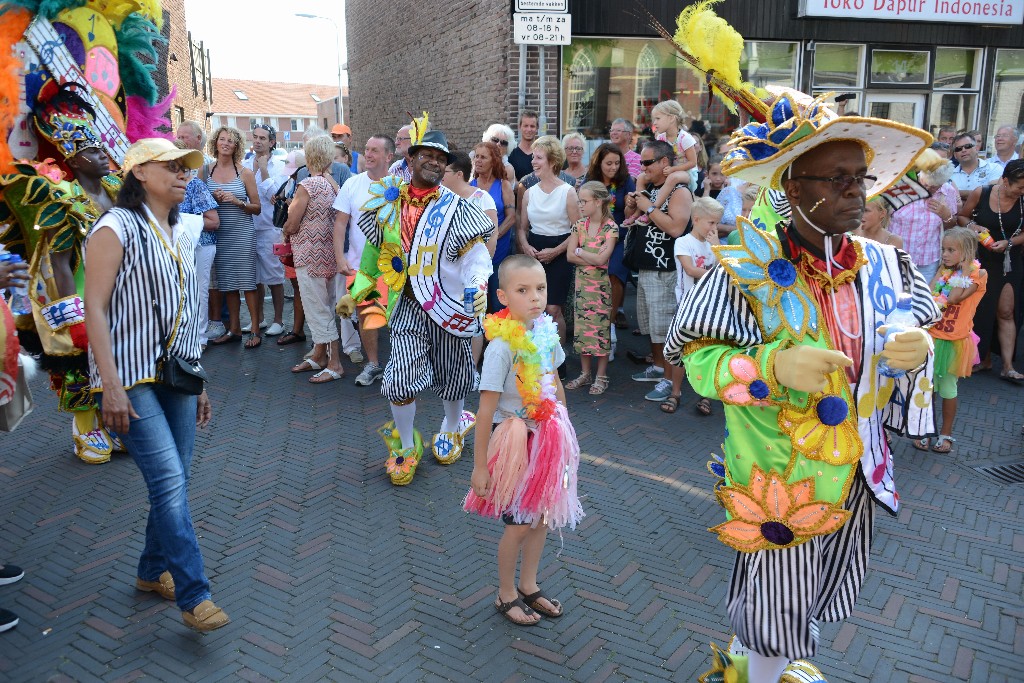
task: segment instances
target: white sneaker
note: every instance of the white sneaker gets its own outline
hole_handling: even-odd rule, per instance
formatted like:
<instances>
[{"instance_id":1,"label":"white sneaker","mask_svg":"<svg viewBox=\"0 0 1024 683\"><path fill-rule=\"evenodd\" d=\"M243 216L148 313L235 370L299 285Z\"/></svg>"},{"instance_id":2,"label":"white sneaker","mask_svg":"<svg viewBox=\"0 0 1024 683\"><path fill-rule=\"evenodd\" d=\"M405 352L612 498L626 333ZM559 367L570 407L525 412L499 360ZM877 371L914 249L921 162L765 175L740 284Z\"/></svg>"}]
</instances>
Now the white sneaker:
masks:
<instances>
[{"instance_id":1,"label":"white sneaker","mask_svg":"<svg viewBox=\"0 0 1024 683\"><path fill-rule=\"evenodd\" d=\"M251 332L251 323L247 324L241 328L241 331L245 333ZM262 330L268 328L268 323L265 321L261 321L259 328Z\"/></svg>"},{"instance_id":2,"label":"white sneaker","mask_svg":"<svg viewBox=\"0 0 1024 683\"><path fill-rule=\"evenodd\" d=\"M355 380L355 384L359 386L370 386L377 380L383 376L383 369L373 363L367 363L362 371Z\"/></svg>"},{"instance_id":3,"label":"white sneaker","mask_svg":"<svg viewBox=\"0 0 1024 683\"><path fill-rule=\"evenodd\" d=\"M266 330L266 334L269 336L276 336L281 334L285 330L282 324L275 322L269 326ZM261 324L261 329L263 326Z\"/></svg>"},{"instance_id":4,"label":"white sneaker","mask_svg":"<svg viewBox=\"0 0 1024 683\"><path fill-rule=\"evenodd\" d=\"M364 362L364 357L360 349L357 348L350 351L346 352L350 360L354 364L360 364Z\"/></svg>"},{"instance_id":5,"label":"white sneaker","mask_svg":"<svg viewBox=\"0 0 1024 683\"><path fill-rule=\"evenodd\" d=\"M224 335L227 331L225 325L219 321L214 321L209 323L205 333L205 335L208 339L212 338L214 339Z\"/></svg>"}]
</instances>

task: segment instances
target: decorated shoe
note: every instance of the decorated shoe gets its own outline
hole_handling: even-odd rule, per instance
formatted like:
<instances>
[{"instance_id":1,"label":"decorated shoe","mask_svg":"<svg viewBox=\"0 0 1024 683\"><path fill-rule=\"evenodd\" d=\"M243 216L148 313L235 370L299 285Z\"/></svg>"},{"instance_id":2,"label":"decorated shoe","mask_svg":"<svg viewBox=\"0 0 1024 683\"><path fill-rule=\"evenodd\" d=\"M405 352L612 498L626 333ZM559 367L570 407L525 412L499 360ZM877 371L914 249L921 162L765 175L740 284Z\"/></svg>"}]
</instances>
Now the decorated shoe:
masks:
<instances>
[{"instance_id":1,"label":"decorated shoe","mask_svg":"<svg viewBox=\"0 0 1024 683\"><path fill-rule=\"evenodd\" d=\"M466 437L475 424L476 419L475 414L465 409L461 415L455 432L440 432L434 435L432 443L432 448L435 459L442 465L449 465L455 462L461 457Z\"/></svg>"},{"instance_id":2,"label":"decorated shoe","mask_svg":"<svg viewBox=\"0 0 1024 683\"><path fill-rule=\"evenodd\" d=\"M711 643L712 653L712 668L698 678L699 683L750 683L749 678L747 648L734 636L728 652L718 648L716 644ZM779 683L827 683L822 673L812 664L804 660L797 660L790 663L784 671Z\"/></svg>"},{"instance_id":3,"label":"decorated shoe","mask_svg":"<svg viewBox=\"0 0 1024 683\"><path fill-rule=\"evenodd\" d=\"M400 437L393 422L389 422L378 430L388 448L389 456L386 462L386 470L393 484L399 486L408 485L412 480L423 453L423 443L421 434L414 429L414 448L403 449Z\"/></svg>"},{"instance_id":4,"label":"decorated shoe","mask_svg":"<svg viewBox=\"0 0 1024 683\"><path fill-rule=\"evenodd\" d=\"M73 414L73 438L76 456L84 462L91 464L101 464L109 461L114 447L112 436L98 423L98 410L94 408L83 411L78 411Z\"/></svg>"}]
</instances>

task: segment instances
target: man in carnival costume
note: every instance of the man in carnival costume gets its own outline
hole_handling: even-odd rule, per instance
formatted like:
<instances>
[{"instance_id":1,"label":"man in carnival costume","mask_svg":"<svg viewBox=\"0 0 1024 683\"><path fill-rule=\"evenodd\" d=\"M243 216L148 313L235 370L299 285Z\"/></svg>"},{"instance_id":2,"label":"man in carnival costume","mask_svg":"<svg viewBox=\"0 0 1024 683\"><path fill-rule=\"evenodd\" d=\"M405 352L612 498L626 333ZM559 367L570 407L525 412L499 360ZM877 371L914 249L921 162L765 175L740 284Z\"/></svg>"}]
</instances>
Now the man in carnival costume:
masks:
<instances>
[{"instance_id":1,"label":"man in carnival costume","mask_svg":"<svg viewBox=\"0 0 1024 683\"><path fill-rule=\"evenodd\" d=\"M916 437L933 434L930 340L922 327L940 319L926 283L902 250L846 235L859 226L866 201L902 177L932 138L923 131L886 120L837 116L816 99L802 108L789 93L777 97L766 111L767 123L751 124L735 133L723 169L728 175L785 193L792 210L791 221L773 223L764 232L745 222L740 228L740 245L715 248L721 265L702 279L681 304L665 347L670 362L682 363L696 392L724 402L727 427L717 495L729 520L713 529L722 541L737 551L727 610L737 638L732 654L749 650L749 660L715 651L715 667L700 680L717 681L736 668L741 681L749 665L749 681L821 680L811 664L793 661L816 654L819 621L839 621L850 615L863 579L869 554L875 502L895 514L899 498L893 481L893 464L884 429ZM878 329L903 293L911 295L916 323L887 343ZM895 379L878 374L880 359L907 373Z\"/></svg>"},{"instance_id":2,"label":"man in carnival costume","mask_svg":"<svg viewBox=\"0 0 1024 683\"><path fill-rule=\"evenodd\" d=\"M475 375L470 340L478 330L478 318L486 310L486 284L492 268L485 243L494 227L488 218L472 205L440 184L447 165L453 160L442 131L426 132L427 116L414 121L410 151L411 183L405 183L393 175L370 184L371 198L363 207L358 227L368 238L349 294L338 303L338 313L350 316L356 303L382 296L377 290L379 276L388 284L386 317L391 331L391 354L382 379L382 395L389 400L394 420L380 430L390 453L385 467L394 485L410 484L423 454L422 438L414 428L417 393L432 387L443 401L445 418L431 445L434 456L441 464L451 464L461 456L466 435L476 421L473 413L463 410L465 396L472 390Z\"/></svg>"},{"instance_id":3,"label":"man in carnival costume","mask_svg":"<svg viewBox=\"0 0 1024 683\"><path fill-rule=\"evenodd\" d=\"M115 5L96 2L12 2L0 7L0 90L10 95L0 101L0 120L7 136L0 139L0 243L30 262L30 292L34 313L17 318L24 342L42 355L43 365L50 373L52 386L59 394L59 409L73 413L73 436L76 455L87 463L105 463L120 445L104 428L88 389L83 293L82 242L89 227L104 210L112 206L121 184L112 171L133 137L150 137L155 126L170 124L160 113L167 111L170 97L160 101L149 63L155 60L161 12L155 0L135 0Z\"/></svg>"}]
</instances>

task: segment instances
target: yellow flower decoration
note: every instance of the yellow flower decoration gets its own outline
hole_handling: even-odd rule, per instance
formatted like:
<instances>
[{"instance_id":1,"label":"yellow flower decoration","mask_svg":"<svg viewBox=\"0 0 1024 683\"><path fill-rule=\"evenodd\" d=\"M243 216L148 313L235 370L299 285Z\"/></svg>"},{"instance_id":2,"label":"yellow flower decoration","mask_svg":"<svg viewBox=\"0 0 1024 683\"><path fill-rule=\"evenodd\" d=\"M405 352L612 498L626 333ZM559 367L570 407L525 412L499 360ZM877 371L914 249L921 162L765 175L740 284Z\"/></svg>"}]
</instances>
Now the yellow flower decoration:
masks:
<instances>
[{"instance_id":1,"label":"yellow flower decoration","mask_svg":"<svg viewBox=\"0 0 1024 683\"><path fill-rule=\"evenodd\" d=\"M850 517L850 512L829 502L814 500L815 488L813 478L807 478L788 485L779 473L773 471L767 472L753 464L749 486L734 484L721 488L717 493L720 502L730 514L730 520L711 529L718 534L720 541L741 552L754 552L765 549L776 549L800 544L815 536L835 533Z\"/></svg>"},{"instance_id":2,"label":"yellow flower decoration","mask_svg":"<svg viewBox=\"0 0 1024 683\"><path fill-rule=\"evenodd\" d=\"M400 291L404 288L407 278L407 266L403 252L397 244L386 242L381 245L377 264L384 280L392 291Z\"/></svg>"},{"instance_id":3,"label":"yellow flower decoration","mask_svg":"<svg viewBox=\"0 0 1024 683\"><path fill-rule=\"evenodd\" d=\"M850 402L842 394L838 377L841 370L828 376L828 386L825 391L811 395L804 410L788 403L778 414L778 425L791 438L793 450L810 459L834 465L846 465L858 462L863 454L863 443L857 427L857 416Z\"/></svg>"}]
</instances>

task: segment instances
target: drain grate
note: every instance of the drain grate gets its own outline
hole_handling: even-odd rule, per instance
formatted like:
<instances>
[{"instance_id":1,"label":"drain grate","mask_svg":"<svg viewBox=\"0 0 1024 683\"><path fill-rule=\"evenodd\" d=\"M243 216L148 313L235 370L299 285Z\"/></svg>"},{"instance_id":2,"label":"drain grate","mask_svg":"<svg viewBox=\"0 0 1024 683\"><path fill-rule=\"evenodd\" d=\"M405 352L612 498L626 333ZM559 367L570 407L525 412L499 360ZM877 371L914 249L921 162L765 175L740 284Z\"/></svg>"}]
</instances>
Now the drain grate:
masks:
<instances>
[{"instance_id":1,"label":"drain grate","mask_svg":"<svg viewBox=\"0 0 1024 683\"><path fill-rule=\"evenodd\" d=\"M1017 484L1024 483L1024 462L993 466L973 467L976 471L997 481L1004 484Z\"/></svg>"}]
</instances>

